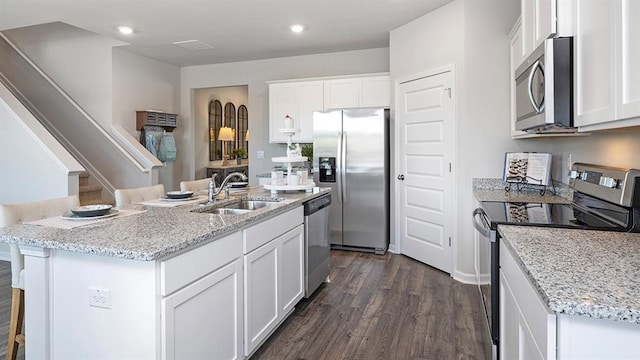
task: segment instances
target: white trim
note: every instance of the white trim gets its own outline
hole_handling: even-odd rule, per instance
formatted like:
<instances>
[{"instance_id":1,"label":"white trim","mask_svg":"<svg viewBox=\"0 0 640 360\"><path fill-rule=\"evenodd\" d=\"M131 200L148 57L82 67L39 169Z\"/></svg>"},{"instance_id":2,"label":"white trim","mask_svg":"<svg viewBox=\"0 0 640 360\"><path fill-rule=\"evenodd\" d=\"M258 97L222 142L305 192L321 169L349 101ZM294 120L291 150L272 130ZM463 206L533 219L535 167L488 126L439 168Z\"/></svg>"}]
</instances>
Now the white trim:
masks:
<instances>
[{"instance_id":1,"label":"white trim","mask_svg":"<svg viewBox=\"0 0 640 360\"><path fill-rule=\"evenodd\" d=\"M119 143L147 169L143 172L149 172L149 169L159 167L164 167L164 164L155 157L148 151L132 136L120 125L112 125L112 128L115 140Z\"/></svg>"},{"instance_id":2,"label":"white trim","mask_svg":"<svg viewBox=\"0 0 640 360\"><path fill-rule=\"evenodd\" d=\"M343 75L320 77L303 78L291 79L284 79L280 80L266 81L266 84L271 84L284 83L295 82L318 81L330 80L359 78L368 77L388 76L391 74L388 72L382 72L380 73L375 73L353 74Z\"/></svg>"}]
</instances>

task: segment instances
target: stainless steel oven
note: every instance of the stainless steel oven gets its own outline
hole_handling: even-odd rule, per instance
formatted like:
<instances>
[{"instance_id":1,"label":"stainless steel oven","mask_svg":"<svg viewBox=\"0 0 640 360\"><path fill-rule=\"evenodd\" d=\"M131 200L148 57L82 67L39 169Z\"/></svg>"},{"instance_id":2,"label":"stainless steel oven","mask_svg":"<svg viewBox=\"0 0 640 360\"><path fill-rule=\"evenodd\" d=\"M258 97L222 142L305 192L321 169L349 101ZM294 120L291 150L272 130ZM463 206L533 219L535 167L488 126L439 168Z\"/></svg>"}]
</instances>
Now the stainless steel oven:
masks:
<instances>
[{"instance_id":1,"label":"stainless steel oven","mask_svg":"<svg viewBox=\"0 0 640 360\"><path fill-rule=\"evenodd\" d=\"M570 185L574 190L572 203L544 203L492 201L482 201L473 213L473 223L479 234L477 244L477 262L476 267L478 286L487 319L488 333L492 342L492 353L490 358L499 359L500 330L499 273L500 256L499 249L500 238L498 230L498 225L538 226L611 231L640 232L640 170L630 169L619 169L604 166L576 163L572 168ZM490 273L488 277L485 270L488 265Z\"/></svg>"}]
</instances>

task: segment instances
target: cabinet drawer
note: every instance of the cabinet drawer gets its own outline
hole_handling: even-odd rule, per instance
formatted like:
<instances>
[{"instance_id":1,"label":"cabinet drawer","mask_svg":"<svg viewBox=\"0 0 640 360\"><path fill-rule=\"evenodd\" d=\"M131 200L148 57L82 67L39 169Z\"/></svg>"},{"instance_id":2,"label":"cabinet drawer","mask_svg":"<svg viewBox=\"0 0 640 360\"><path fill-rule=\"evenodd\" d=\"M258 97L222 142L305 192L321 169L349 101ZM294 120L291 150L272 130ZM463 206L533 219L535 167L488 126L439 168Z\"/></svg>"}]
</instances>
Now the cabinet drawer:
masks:
<instances>
[{"instance_id":1,"label":"cabinet drawer","mask_svg":"<svg viewBox=\"0 0 640 360\"><path fill-rule=\"evenodd\" d=\"M248 228L243 231L243 252L246 254L294 228L295 227L303 223L303 207L301 206L257 224Z\"/></svg>"},{"instance_id":2,"label":"cabinet drawer","mask_svg":"<svg viewBox=\"0 0 640 360\"><path fill-rule=\"evenodd\" d=\"M166 115L167 114L159 113L157 115L157 124L160 125L166 125L167 123L167 119Z\"/></svg>"},{"instance_id":3,"label":"cabinet drawer","mask_svg":"<svg viewBox=\"0 0 640 360\"><path fill-rule=\"evenodd\" d=\"M242 256L242 236L240 232L237 232L219 239L182 254L160 262L160 292L162 296L166 296L188 284Z\"/></svg>"},{"instance_id":4,"label":"cabinet drawer","mask_svg":"<svg viewBox=\"0 0 640 360\"><path fill-rule=\"evenodd\" d=\"M176 126L177 128L177 115L173 114L166 114L166 122L168 126Z\"/></svg>"},{"instance_id":5,"label":"cabinet drawer","mask_svg":"<svg viewBox=\"0 0 640 360\"><path fill-rule=\"evenodd\" d=\"M155 113L147 113L146 116L146 123L150 125L156 125L157 123L157 114Z\"/></svg>"},{"instance_id":6,"label":"cabinet drawer","mask_svg":"<svg viewBox=\"0 0 640 360\"><path fill-rule=\"evenodd\" d=\"M545 359L555 358L556 328L555 315L549 311L547 307L542 301L539 295L521 269L505 245L500 243L500 261L501 271L512 292L513 296L526 325L530 331L536 346Z\"/></svg>"}]
</instances>

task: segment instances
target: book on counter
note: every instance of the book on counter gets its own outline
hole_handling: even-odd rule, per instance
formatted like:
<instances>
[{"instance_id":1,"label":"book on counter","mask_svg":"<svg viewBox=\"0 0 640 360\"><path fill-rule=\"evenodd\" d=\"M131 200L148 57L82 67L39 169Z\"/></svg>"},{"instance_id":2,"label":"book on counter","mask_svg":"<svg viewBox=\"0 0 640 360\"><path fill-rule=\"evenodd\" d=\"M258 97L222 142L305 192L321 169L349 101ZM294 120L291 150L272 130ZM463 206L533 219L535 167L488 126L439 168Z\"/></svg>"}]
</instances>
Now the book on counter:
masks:
<instances>
[{"instance_id":1,"label":"book on counter","mask_svg":"<svg viewBox=\"0 0 640 360\"><path fill-rule=\"evenodd\" d=\"M524 152L507 152L505 156L503 179L504 181L514 183L522 183L540 185L549 185L551 181L551 170L552 154L548 153Z\"/></svg>"}]
</instances>

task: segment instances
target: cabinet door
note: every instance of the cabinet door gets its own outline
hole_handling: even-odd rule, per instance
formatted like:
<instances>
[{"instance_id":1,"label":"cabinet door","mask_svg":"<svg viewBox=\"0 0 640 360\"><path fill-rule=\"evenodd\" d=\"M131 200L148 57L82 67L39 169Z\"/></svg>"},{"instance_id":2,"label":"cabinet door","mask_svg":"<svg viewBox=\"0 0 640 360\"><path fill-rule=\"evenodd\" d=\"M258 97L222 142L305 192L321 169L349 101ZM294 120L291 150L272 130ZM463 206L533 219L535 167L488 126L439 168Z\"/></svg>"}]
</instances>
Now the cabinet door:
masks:
<instances>
[{"instance_id":1,"label":"cabinet door","mask_svg":"<svg viewBox=\"0 0 640 360\"><path fill-rule=\"evenodd\" d=\"M336 79L332 80L328 80L324 82L324 104L325 110L349 108L357 108L359 105L359 81L356 79Z\"/></svg>"},{"instance_id":2,"label":"cabinet door","mask_svg":"<svg viewBox=\"0 0 640 360\"><path fill-rule=\"evenodd\" d=\"M521 18L522 24L524 53L526 57L532 53L538 46L542 44L544 40L556 34L557 32L557 9L556 0L521 0Z\"/></svg>"},{"instance_id":3,"label":"cabinet door","mask_svg":"<svg viewBox=\"0 0 640 360\"><path fill-rule=\"evenodd\" d=\"M390 107L390 81L388 76L378 77L364 78L360 79L360 92L359 107Z\"/></svg>"},{"instance_id":4,"label":"cabinet door","mask_svg":"<svg viewBox=\"0 0 640 360\"><path fill-rule=\"evenodd\" d=\"M287 143L287 137L278 130L284 127L284 119L286 115L289 115L296 120L297 109L296 104L296 87L295 83L279 83L277 84L269 84L269 141L272 143Z\"/></svg>"},{"instance_id":5,"label":"cabinet door","mask_svg":"<svg viewBox=\"0 0 640 360\"><path fill-rule=\"evenodd\" d=\"M278 286L279 271L278 266L279 250L277 241L272 241L244 256L245 294L244 308L245 312L245 335L244 340L245 356L250 355L275 328L278 323L278 297L279 293Z\"/></svg>"},{"instance_id":6,"label":"cabinet door","mask_svg":"<svg viewBox=\"0 0 640 360\"><path fill-rule=\"evenodd\" d=\"M617 102L617 119L624 119L640 116L640 20L640 2L636 0L622 0L616 2L620 8L616 10L617 50L618 60L616 64Z\"/></svg>"},{"instance_id":7,"label":"cabinet door","mask_svg":"<svg viewBox=\"0 0 640 360\"><path fill-rule=\"evenodd\" d=\"M524 55L522 30L520 18L518 19L510 33L510 74L509 78L510 80L510 105L511 103L510 112L510 125L512 138L513 137L528 135L525 131L516 130L515 126L517 117L516 102L516 95L515 72L518 67L525 60Z\"/></svg>"},{"instance_id":8,"label":"cabinet door","mask_svg":"<svg viewBox=\"0 0 640 360\"><path fill-rule=\"evenodd\" d=\"M500 340L500 359L518 359L519 325L519 320L520 316L515 299L510 288L505 280L502 270L500 273L500 288L499 292L500 310L500 332L499 336Z\"/></svg>"},{"instance_id":9,"label":"cabinet door","mask_svg":"<svg viewBox=\"0 0 640 360\"><path fill-rule=\"evenodd\" d=\"M610 121L614 119L615 105L614 77L615 61L615 38L614 33L615 9L610 0L581 0L576 2L574 10L575 16L576 35L574 39L574 98L575 126L591 125Z\"/></svg>"},{"instance_id":10,"label":"cabinet door","mask_svg":"<svg viewBox=\"0 0 640 360\"><path fill-rule=\"evenodd\" d=\"M304 244L303 225L301 225L280 237L278 241L281 247L281 262L282 266L281 273L281 284L280 308L282 316L284 316L294 309L295 306L304 295Z\"/></svg>"},{"instance_id":11,"label":"cabinet door","mask_svg":"<svg viewBox=\"0 0 640 360\"><path fill-rule=\"evenodd\" d=\"M163 359L243 359L242 348L242 329L243 325L242 298L242 264L240 258L179 291L161 300L161 307L164 320L162 326L163 350Z\"/></svg>"},{"instance_id":12,"label":"cabinet door","mask_svg":"<svg viewBox=\"0 0 640 360\"><path fill-rule=\"evenodd\" d=\"M296 120L299 126L296 128L300 131L296 137L297 141L308 143L313 142L313 111L322 111L324 108L324 92L323 81L311 81L309 82L300 82L296 84L297 98L297 107L298 111Z\"/></svg>"}]
</instances>

